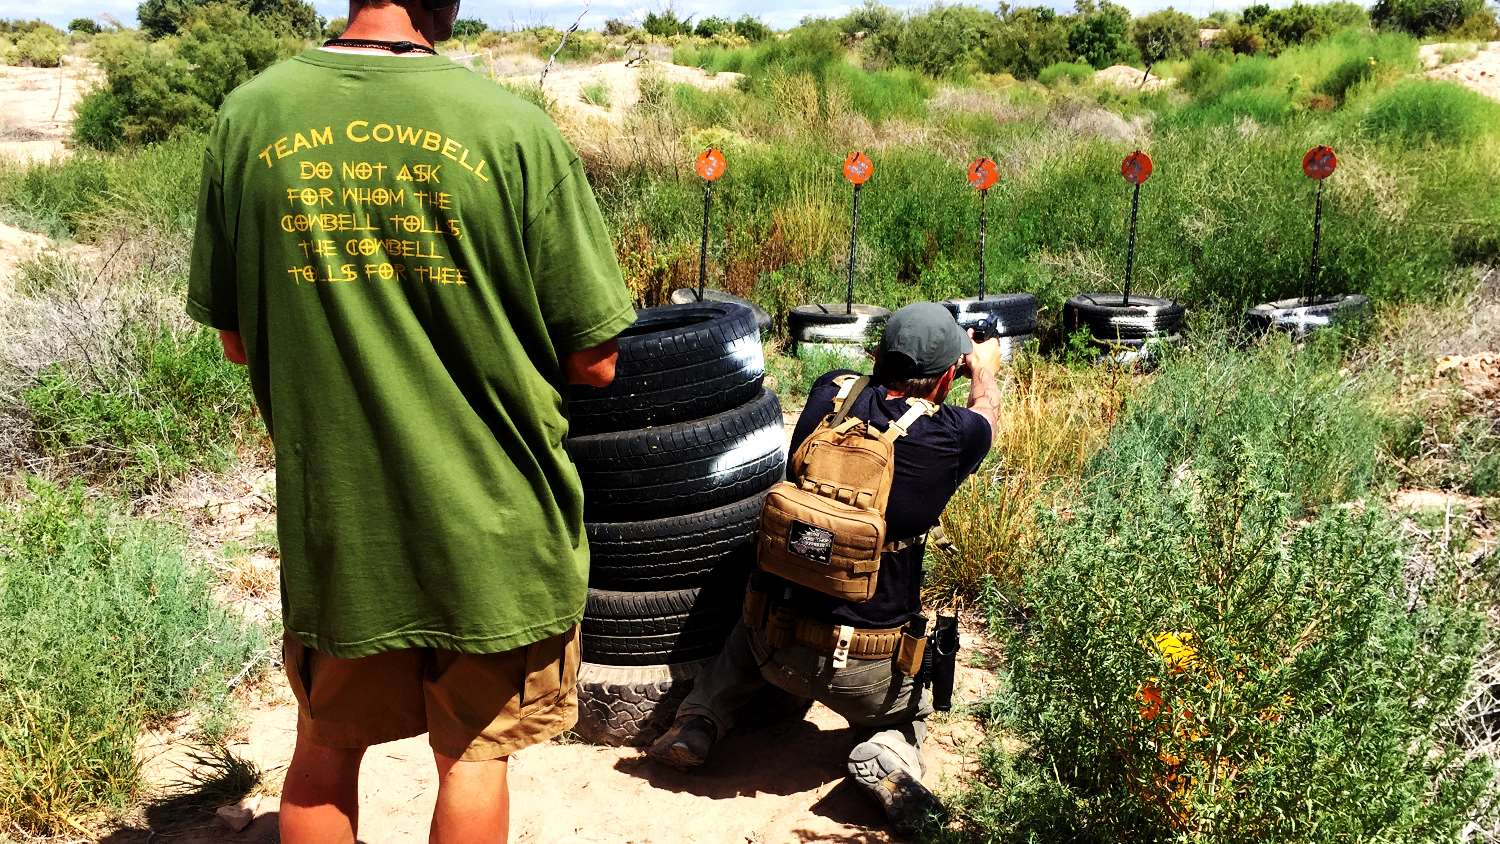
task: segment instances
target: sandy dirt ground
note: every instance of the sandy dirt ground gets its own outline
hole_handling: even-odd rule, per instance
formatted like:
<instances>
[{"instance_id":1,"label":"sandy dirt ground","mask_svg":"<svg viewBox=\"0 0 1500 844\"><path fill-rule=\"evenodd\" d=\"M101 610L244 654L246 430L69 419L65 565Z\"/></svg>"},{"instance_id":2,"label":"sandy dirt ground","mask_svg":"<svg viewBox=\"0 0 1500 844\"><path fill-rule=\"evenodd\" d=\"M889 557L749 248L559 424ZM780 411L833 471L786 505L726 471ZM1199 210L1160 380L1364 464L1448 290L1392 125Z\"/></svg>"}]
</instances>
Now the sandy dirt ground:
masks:
<instances>
[{"instance_id":1,"label":"sandy dirt ground","mask_svg":"<svg viewBox=\"0 0 1500 844\"><path fill-rule=\"evenodd\" d=\"M1116 65L1097 71L1094 75L1095 81L1102 84L1109 84L1122 89L1153 91L1172 85L1172 80L1163 79L1153 74L1147 74L1140 69L1124 65Z\"/></svg>"},{"instance_id":2,"label":"sandy dirt ground","mask_svg":"<svg viewBox=\"0 0 1500 844\"><path fill-rule=\"evenodd\" d=\"M1446 44L1434 44L1423 46L1420 51L1420 56L1429 78L1455 81L1494 99L1500 100L1500 41L1474 46L1483 47L1473 58L1442 65L1442 55L1445 50L1458 48L1462 45Z\"/></svg>"},{"instance_id":3,"label":"sandy dirt ground","mask_svg":"<svg viewBox=\"0 0 1500 844\"><path fill-rule=\"evenodd\" d=\"M97 83L99 76L96 68L86 60L75 56L67 56L61 68L39 68L0 66L0 156L25 161L43 161L65 156L70 152L65 143L70 136L76 102Z\"/></svg>"},{"instance_id":4,"label":"sandy dirt ground","mask_svg":"<svg viewBox=\"0 0 1500 844\"><path fill-rule=\"evenodd\" d=\"M845 755L856 738L843 719L818 705L804 719L729 737L717 748L715 759L699 773L687 774L659 766L633 749L596 747L565 739L527 749L512 758L512 841L540 844L765 844L776 842L847 842L857 844L892 841L876 805L843 781ZM277 841L278 793L295 737L295 705L278 675L271 676L249 712L247 727L228 749L262 769L263 787L242 804L254 813L253 823L236 834L214 816L212 805L186 808L172 784L188 779L187 749L176 732L151 735L140 746L147 779L158 784L159 800L146 806L138 821L101 839L110 844L139 844L159 839L191 844L224 841L264 844ZM435 798L435 779L426 740L417 738L373 748L363 770L360 840L371 844L424 840ZM924 753L928 782L939 788L952 787L973 759L981 737L973 721L964 716L938 714ZM990 674L965 664L958 679L961 700L972 701L989 688ZM975 652L976 636L965 637L965 662Z\"/></svg>"},{"instance_id":5,"label":"sandy dirt ground","mask_svg":"<svg viewBox=\"0 0 1500 844\"><path fill-rule=\"evenodd\" d=\"M698 68L678 66L667 62L653 61L633 66L624 61L593 65L555 65L548 74L544 86L547 95L553 98L561 109L579 117L605 120L612 123L620 121L640 99L640 81L643 74L660 73L668 83L693 85L708 90L734 88L742 74L726 72L712 75ZM503 61L494 69L498 78L511 83L536 83L544 63L541 59L528 59ZM607 107L586 102L583 97L584 88L601 85L607 90Z\"/></svg>"}]
</instances>

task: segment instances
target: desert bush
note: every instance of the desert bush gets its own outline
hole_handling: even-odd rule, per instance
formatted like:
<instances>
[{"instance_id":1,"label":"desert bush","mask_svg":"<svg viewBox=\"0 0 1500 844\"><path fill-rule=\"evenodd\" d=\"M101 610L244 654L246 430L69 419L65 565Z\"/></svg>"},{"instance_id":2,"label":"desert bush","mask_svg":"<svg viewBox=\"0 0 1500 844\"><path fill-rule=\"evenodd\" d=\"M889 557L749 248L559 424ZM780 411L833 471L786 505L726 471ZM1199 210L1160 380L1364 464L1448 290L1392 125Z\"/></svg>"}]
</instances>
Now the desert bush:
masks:
<instances>
[{"instance_id":1,"label":"desert bush","mask_svg":"<svg viewBox=\"0 0 1500 844\"><path fill-rule=\"evenodd\" d=\"M871 35L867 51L874 60L913 69L934 77L962 75L980 68L984 61L987 43L996 33L1000 21L994 14L967 6L936 5L924 12L908 16L898 24L878 30Z\"/></svg>"},{"instance_id":2,"label":"desert bush","mask_svg":"<svg viewBox=\"0 0 1500 844\"><path fill-rule=\"evenodd\" d=\"M688 22L678 18L674 10L669 7L661 11L648 12L643 20L642 27L647 34L660 38L669 38L674 36L691 34L691 27Z\"/></svg>"},{"instance_id":3,"label":"desert bush","mask_svg":"<svg viewBox=\"0 0 1500 844\"><path fill-rule=\"evenodd\" d=\"M1254 27L1239 22L1230 24L1220 31L1214 42L1215 46L1239 55L1254 55L1266 51L1266 41L1259 31Z\"/></svg>"},{"instance_id":4,"label":"desert bush","mask_svg":"<svg viewBox=\"0 0 1500 844\"><path fill-rule=\"evenodd\" d=\"M984 765L988 785L969 810L999 827L974 833L985 840L1448 842L1477 810L1493 776L1484 760L1465 761L1452 726L1482 638L1481 618L1434 588L1410 602L1402 579L1403 545L1392 523L1375 504L1348 504L1366 490L1376 440L1369 437L1374 411L1339 374L1337 360L1276 345L1246 354L1221 349L1171 362L1128 411L1094 462L1084 498L1066 514L1042 519L1035 554L1020 593L1021 625L1009 641L1008 690L989 708L1020 732L1021 749L993 748Z\"/></svg>"},{"instance_id":5,"label":"desert bush","mask_svg":"<svg viewBox=\"0 0 1500 844\"><path fill-rule=\"evenodd\" d=\"M733 29L733 24L730 20L716 16L707 16L699 21L693 30L693 34L701 38L711 38L723 34L731 33Z\"/></svg>"},{"instance_id":6,"label":"desert bush","mask_svg":"<svg viewBox=\"0 0 1500 844\"><path fill-rule=\"evenodd\" d=\"M1500 39L1500 22L1494 9L1486 6L1473 13L1449 33L1449 37L1459 40L1467 40L1488 42Z\"/></svg>"},{"instance_id":7,"label":"desert bush","mask_svg":"<svg viewBox=\"0 0 1500 844\"><path fill-rule=\"evenodd\" d=\"M599 33L584 31L578 31L568 36L566 44L562 44L562 33L555 33L537 42L535 53L542 58L549 58L557 50L557 61L574 63L591 62L609 53L611 47Z\"/></svg>"},{"instance_id":8,"label":"desert bush","mask_svg":"<svg viewBox=\"0 0 1500 844\"><path fill-rule=\"evenodd\" d=\"M126 810L140 788L136 743L142 729L192 707L208 712L227 706L226 681L266 645L263 634L225 611L212 597L208 576L185 561L183 538L177 531L149 522L127 518L108 505L89 501L79 487L60 488L33 479L23 497L0 508L0 632L8 644L0 653L0 820L22 834L77 836L80 818Z\"/></svg>"},{"instance_id":9,"label":"desert bush","mask_svg":"<svg viewBox=\"0 0 1500 844\"><path fill-rule=\"evenodd\" d=\"M1270 50L1276 52L1299 45L1312 43L1328 37L1340 28L1328 7L1309 5L1295 1L1291 6L1272 10L1258 22L1257 27L1263 34Z\"/></svg>"},{"instance_id":10,"label":"desert bush","mask_svg":"<svg viewBox=\"0 0 1500 844\"><path fill-rule=\"evenodd\" d=\"M242 371L224 359L216 332L196 328L184 331L148 322L127 325L120 339L124 347L114 350L122 365L108 369L59 364L43 370L21 394L32 431L41 452L80 473L132 493L154 490L196 468L221 469L230 463L242 444L253 439L254 413L249 384Z\"/></svg>"},{"instance_id":11,"label":"desert bush","mask_svg":"<svg viewBox=\"0 0 1500 844\"><path fill-rule=\"evenodd\" d=\"M177 38L149 43L127 32L96 37L92 54L106 74L105 87L90 95L96 101L87 106L99 115L119 117L110 121L92 120L74 135L79 142L107 149L122 143L140 144L161 141L183 132L205 131L228 93L273 63L297 50L298 43L236 5L216 3L195 8L182 23ZM116 125L120 134L112 139L104 132Z\"/></svg>"},{"instance_id":12,"label":"desert bush","mask_svg":"<svg viewBox=\"0 0 1500 844\"><path fill-rule=\"evenodd\" d=\"M65 37L52 27L38 27L21 35L10 52L8 64L47 68L59 67L66 45Z\"/></svg>"},{"instance_id":13,"label":"desert bush","mask_svg":"<svg viewBox=\"0 0 1500 844\"><path fill-rule=\"evenodd\" d=\"M1036 79L1041 70L1052 65L1074 60L1068 42L1069 22L1047 6L1014 8L1002 5L994 33L986 42L982 69L991 73L1007 72L1020 80Z\"/></svg>"},{"instance_id":14,"label":"desert bush","mask_svg":"<svg viewBox=\"0 0 1500 844\"><path fill-rule=\"evenodd\" d=\"M1059 84L1083 84L1092 81L1095 72L1092 66L1085 64L1070 62L1060 62L1042 69L1037 75L1037 81L1050 87L1054 87Z\"/></svg>"},{"instance_id":15,"label":"desert bush","mask_svg":"<svg viewBox=\"0 0 1500 844\"><path fill-rule=\"evenodd\" d=\"M1081 0L1078 4L1079 12L1070 29L1068 39L1069 49L1075 57L1101 69L1115 64L1128 62L1131 57L1132 46L1127 36L1130 22L1130 13L1123 7L1105 0L1096 6L1092 0Z\"/></svg>"},{"instance_id":16,"label":"desert bush","mask_svg":"<svg viewBox=\"0 0 1500 844\"><path fill-rule=\"evenodd\" d=\"M1375 97L1360 122L1361 128L1376 138L1410 146L1436 145L1453 147L1463 145L1494 134L1500 127L1500 106L1477 93L1455 83L1443 81L1409 80Z\"/></svg>"},{"instance_id":17,"label":"desert bush","mask_svg":"<svg viewBox=\"0 0 1500 844\"><path fill-rule=\"evenodd\" d=\"M81 17L71 20L67 27L69 32L91 35L97 34L101 31L98 23L94 19Z\"/></svg>"},{"instance_id":18,"label":"desert bush","mask_svg":"<svg viewBox=\"0 0 1500 844\"><path fill-rule=\"evenodd\" d=\"M103 151L113 151L119 147L124 137L125 106L118 96L107 90L97 90L86 95L76 104L73 131L74 140L86 147Z\"/></svg>"},{"instance_id":19,"label":"desert bush","mask_svg":"<svg viewBox=\"0 0 1500 844\"><path fill-rule=\"evenodd\" d=\"M476 39L488 31L488 26L483 20L472 18L461 18L454 21L451 37L465 41Z\"/></svg>"},{"instance_id":20,"label":"desert bush","mask_svg":"<svg viewBox=\"0 0 1500 844\"><path fill-rule=\"evenodd\" d=\"M259 19L279 34L285 34L301 39L317 39L323 34L325 26L313 5L305 0L248 0L235 6L250 16ZM211 5L222 0L143 0L136 11L143 31L153 39L178 33L204 6Z\"/></svg>"},{"instance_id":21,"label":"desert bush","mask_svg":"<svg viewBox=\"0 0 1500 844\"><path fill-rule=\"evenodd\" d=\"M580 92L580 98L586 103L602 108L609 109L611 102L610 87L604 80L596 80L583 86Z\"/></svg>"},{"instance_id":22,"label":"desert bush","mask_svg":"<svg viewBox=\"0 0 1500 844\"><path fill-rule=\"evenodd\" d=\"M775 32L768 26L757 18L747 14L742 16L734 22L733 27L734 34L751 42L761 42L769 40L775 36Z\"/></svg>"},{"instance_id":23,"label":"desert bush","mask_svg":"<svg viewBox=\"0 0 1500 844\"><path fill-rule=\"evenodd\" d=\"M1419 37L1423 37L1445 33L1458 29L1470 17L1485 10L1485 0L1377 0L1370 12L1371 21L1378 27L1398 29Z\"/></svg>"},{"instance_id":24,"label":"desert bush","mask_svg":"<svg viewBox=\"0 0 1500 844\"><path fill-rule=\"evenodd\" d=\"M1144 63L1149 66L1165 60L1187 58L1197 49L1199 41L1199 28L1196 19L1170 8L1135 19L1131 24L1130 35Z\"/></svg>"}]
</instances>

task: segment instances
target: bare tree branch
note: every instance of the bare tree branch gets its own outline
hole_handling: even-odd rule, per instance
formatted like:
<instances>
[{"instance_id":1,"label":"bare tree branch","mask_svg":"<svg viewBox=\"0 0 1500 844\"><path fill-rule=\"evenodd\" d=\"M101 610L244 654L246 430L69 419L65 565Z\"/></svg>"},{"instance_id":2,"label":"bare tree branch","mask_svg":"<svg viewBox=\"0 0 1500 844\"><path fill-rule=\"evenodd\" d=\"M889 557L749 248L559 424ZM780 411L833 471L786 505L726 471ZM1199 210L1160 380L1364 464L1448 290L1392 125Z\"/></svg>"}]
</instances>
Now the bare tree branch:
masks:
<instances>
[{"instance_id":1,"label":"bare tree branch","mask_svg":"<svg viewBox=\"0 0 1500 844\"><path fill-rule=\"evenodd\" d=\"M576 32L580 27L582 19L590 10L590 3L586 3L574 23L565 31L557 48L553 51L541 72L539 80L539 87L544 86L546 77L552 68L558 56L564 48L570 36Z\"/></svg>"}]
</instances>

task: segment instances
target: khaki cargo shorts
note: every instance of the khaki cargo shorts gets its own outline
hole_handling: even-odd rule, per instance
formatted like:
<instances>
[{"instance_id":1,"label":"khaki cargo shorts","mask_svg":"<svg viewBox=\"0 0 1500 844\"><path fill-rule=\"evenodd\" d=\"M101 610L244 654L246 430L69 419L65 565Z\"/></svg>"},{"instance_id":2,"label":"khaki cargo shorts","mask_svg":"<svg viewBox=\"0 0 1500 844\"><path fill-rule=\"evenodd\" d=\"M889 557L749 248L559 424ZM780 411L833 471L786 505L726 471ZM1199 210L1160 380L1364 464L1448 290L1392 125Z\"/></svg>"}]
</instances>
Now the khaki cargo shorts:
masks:
<instances>
[{"instance_id":1,"label":"khaki cargo shorts","mask_svg":"<svg viewBox=\"0 0 1500 844\"><path fill-rule=\"evenodd\" d=\"M343 659L310 649L289 634L284 635L285 668L298 705L298 733L317 745L340 749L357 749L428 733L432 749L443 756L468 761L499 760L527 746L544 742L573 727L577 720L577 680L580 656L577 626L566 633L500 654L469 654L433 649L398 650L356 659Z\"/></svg>"}]
</instances>

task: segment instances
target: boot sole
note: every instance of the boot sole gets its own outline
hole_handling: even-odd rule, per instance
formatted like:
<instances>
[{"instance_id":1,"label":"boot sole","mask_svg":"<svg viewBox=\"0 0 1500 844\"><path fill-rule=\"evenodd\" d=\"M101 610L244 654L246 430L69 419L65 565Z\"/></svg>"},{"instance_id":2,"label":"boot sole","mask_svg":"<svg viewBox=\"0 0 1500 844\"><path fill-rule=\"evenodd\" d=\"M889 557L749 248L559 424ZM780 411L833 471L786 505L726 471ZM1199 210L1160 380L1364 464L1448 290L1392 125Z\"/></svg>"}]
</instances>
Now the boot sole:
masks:
<instances>
[{"instance_id":1,"label":"boot sole","mask_svg":"<svg viewBox=\"0 0 1500 844\"><path fill-rule=\"evenodd\" d=\"M850 778L880 803L886 816L898 830L910 830L924 822L928 814L941 812L941 805L935 796L903 766L900 759L893 751L872 742L863 742L851 751L847 767ZM907 817L914 813L918 817Z\"/></svg>"},{"instance_id":2,"label":"boot sole","mask_svg":"<svg viewBox=\"0 0 1500 844\"><path fill-rule=\"evenodd\" d=\"M676 769L685 771L702 766L706 760L692 754L690 750L675 743L662 748L652 747L647 752L648 757L660 763Z\"/></svg>"}]
</instances>

